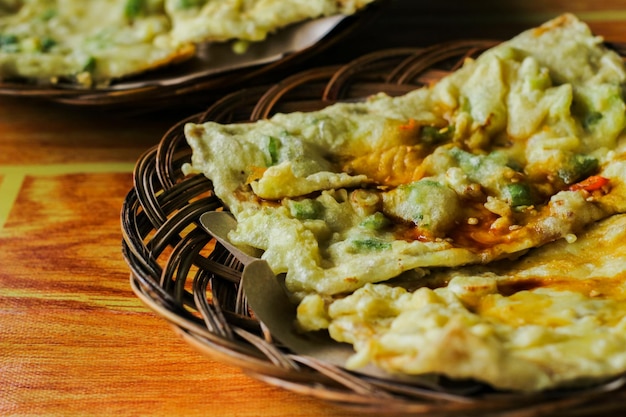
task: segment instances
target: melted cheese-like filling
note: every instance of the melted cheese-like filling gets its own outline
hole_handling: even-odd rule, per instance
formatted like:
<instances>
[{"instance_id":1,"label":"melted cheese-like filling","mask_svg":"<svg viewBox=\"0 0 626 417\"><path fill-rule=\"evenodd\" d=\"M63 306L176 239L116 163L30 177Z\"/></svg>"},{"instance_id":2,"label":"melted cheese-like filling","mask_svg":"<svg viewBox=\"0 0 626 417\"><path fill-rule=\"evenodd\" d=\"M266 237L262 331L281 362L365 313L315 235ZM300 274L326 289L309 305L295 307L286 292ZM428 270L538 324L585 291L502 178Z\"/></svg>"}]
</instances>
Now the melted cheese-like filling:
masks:
<instances>
[{"instance_id":1,"label":"melted cheese-like filling","mask_svg":"<svg viewBox=\"0 0 626 417\"><path fill-rule=\"evenodd\" d=\"M236 217L239 225L229 236L234 243L258 247L275 273L285 273L286 288L299 300L298 321L306 330L328 329L333 338L353 344L357 353L348 365L355 368L371 362L391 372L415 374L434 372L458 378L476 378L505 389L537 390L615 374L626 370L623 297L624 255L622 213L626 213L626 108L623 95L626 73L620 56L604 47L582 22L567 14L489 50L431 87L418 89L398 98L379 93L360 102L338 103L318 111L281 114L257 122L225 125L216 123L188 124L184 132L194 153L184 172L202 172L212 180L215 192ZM607 255L589 260L588 252Z\"/></svg>"},{"instance_id":2,"label":"melted cheese-like filling","mask_svg":"<svg viewBox=\"0 0 626 417\"><path fill-rule=\"evenodd\" d=\"M626 247L622 243L626 237L626 215L616 215L594 226L572 243L560 241L545 246L517 261L500 262L492 267L472 267L455 270L434 272L425 282L434 289L423 287L413 292L380 284L368 285L348 296L326 304L316 295L305 298L298 310L300 323L307 329L328 328L333 339L353 344L357 352L348 365L356 369L371 362L391 372L414 374L434 372L458 378L473 378L501 388L532 391L550 387L586 383L590 379L607 377L626 371Z\"/></svg>"},{"instance_id":3,"label":"melted cheese-like filling","mask_svg":"<svg viewBox=\"0 0 626 417\"><path fill-rule=\"evenodd\" d=\"M601 46L584 25L569 15L549 23L539 39L532 30L486 52L430 88L418 89L398 98L379 94L358 103L339 103L318 111L280 114L259 122L225 125L211 122L187 125L184 132L194 153L186 172L202 172L213 181L215 191L237 218L238 228L230 237L235 242L264 249L264 257L276 273L285 272L288 290L302 295L312 291L329 295L352 291L368 283L385 281L412 269L492 262L562 238L571 238L586 225L626 209L624 153L617 145L626 123L625 106L621 91L626 75L619 56ZM595 178L605 185L570 189L575 183ZM585 63L569 55L570 48L587 57ZM559 71L547 66L559 55ZM570 75L568 79L555 77L560 71ZM534 126L526 132L520 126ZM602 68L589 70L603 62ZM555 44L569 46L554 49Z\"/></svg>"}]
</instances>

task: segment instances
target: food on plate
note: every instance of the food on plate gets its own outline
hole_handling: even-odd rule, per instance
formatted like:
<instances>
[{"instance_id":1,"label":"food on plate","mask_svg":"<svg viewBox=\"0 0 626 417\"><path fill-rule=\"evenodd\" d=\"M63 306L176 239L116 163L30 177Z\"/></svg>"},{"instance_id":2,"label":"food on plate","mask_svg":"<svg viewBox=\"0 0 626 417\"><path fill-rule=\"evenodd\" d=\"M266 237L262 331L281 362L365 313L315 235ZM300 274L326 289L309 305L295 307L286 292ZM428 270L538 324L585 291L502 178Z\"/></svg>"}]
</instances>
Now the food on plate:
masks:
<instances>
[{"instance_id":1,"label":"food on plate","mask_svg":"<svg viewBox=\"0 0 626 417\"><path fill-rule=\"evenodd\" d=\"M564 239L545 245L514 261L498 262L488 265L433 271L415 291L383 284L368 284L344 298L333 300L327 307L319 295L307 296L299 308L300 317L308 328L328 328L333 339L352 344L357 352L349 361L348 366L355 369L373 363L393 373L416 374L441 374L454 378L475 378L502 389L533 391L562 385L571 386L586 384L594 378L603 378L626 370L626 244L626 214L610 216L583 232L574 243Z\"/></svg>"},{"instance_id":2,"label":"food on plate","mask_svg":"<svg viewBox=\"0 0 626 417\"><path fill-rule=\"evenodd\" d=\"M381 93L358 102L338 103L318 111L281 114L254 123L222 124L186 124L185 134L194 154L184 172L203 173L213 181L215 193L238 219L237 229L229 235L233 242L258 248L275 273L284 273L287 288L299 302L298 321L303 330L329 329L332 337L355 345L356 354L349 366L358 366L370 361L391 372L412 373L436 372L460 378L475 378L504 389L539 390L626 371L626 363L613 344L624 323L624 309L605 310L619 302L624 285L624 256L616 249L619 260L587 280L579 279L586 266L582 259L558 273L558 262L545 267L546 280L531 287L511 284L542 268L541 257L560 258L571 251L581 258L590 241L599 237L626 212L626 145L622 133L626 124L624 90L626 74L622 60L573 15L566 14L497 45L434 84L395 98ZM575 357L581 364L565 371L566 358L549 369L537 361L534 368L520 366L516 344L536 345L538 352L556 352L579 329L596 321L613 332L597 345L584 345ZM571 309L572 316L588 313L584 321L558 326L548 320L562 306L571 306L576 298L581 310ZM546 311L546 321L524 322L532 309ZM622 239L614 234L602 253L608 253ZM607 356L602 364L594 363L605 343ZM598 284L600 291L583 293L581 287ZM454 345L454 351L446 352L442 344ZM442 366L454 354L458 359ZM482 373L483 366L492 366L491 371Z\"/></svg>"},{"instance_id":3,"label":"food on plate","mask_svg":"<svg viewBox=\"0 0 626 417\"><path fill-rule=\"evenodd\" d=\"M0 79L24 78L55 83L60 79L70 80L86 86L107 84L111 81L186 60L195 55L197 43L230 40L261 41L269 34L293 23L329 15L355 13L374 0L363 0L352 2L287 0L283 1L251 0L244 1L220 0L33 0L13 1L3 0L0 4Z\"/></svg>"},{"instance_id":4,"label":"food on plate","mask_svg":"<svg viewBox=\"0 0 626 417\"><path fill-rule=\"evenodd\" d=\"M288 25L310 19L341 14L350 16L374 1L372 0L210 0L165 0L165 7L172 20L172 27L171 36L176 42L221 41L235 39L243 41L262 41L271 33Z\"/></svg>"},{"instance_id":5,"label":"food on plate","mask_svg":"<svg viewBox=\"0 0 626 417\"><path fill-rule=\"evenodd\" d=\"M106 83L113 79L140 73L150 69L188 59L196 52L192 44L169 44L158 40L170 31L170 23L163 11L162 1L114 0L25 0L11 14L0 18L0 79L23 78L56 82L60 79L68 79L85 86Z\"/></svg>"}]
</instances>

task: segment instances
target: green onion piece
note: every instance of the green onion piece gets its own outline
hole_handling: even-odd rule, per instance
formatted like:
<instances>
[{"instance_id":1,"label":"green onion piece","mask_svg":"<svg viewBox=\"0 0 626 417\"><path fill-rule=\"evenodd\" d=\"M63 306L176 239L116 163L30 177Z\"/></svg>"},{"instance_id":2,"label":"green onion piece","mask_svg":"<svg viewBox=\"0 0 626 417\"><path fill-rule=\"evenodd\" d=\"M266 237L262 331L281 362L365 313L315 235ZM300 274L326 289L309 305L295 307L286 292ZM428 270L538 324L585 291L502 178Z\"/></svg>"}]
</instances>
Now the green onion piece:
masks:
<instances>
[{"instance_id":1,"label":"green onion piece","mask_svg":"<svg viewBox=\"0 0 626 417\"><path fill-rule=\"evenodd\" d=\"M536 76L529 79L529 84L532 89L540 90L544 90L548 88L553 84L549 76L547 70L546 72L542 72Z\"/></svg>"},{"instance_id":2,"label":"green onion piece","mask_svg":"<svg viewBox=\"0 0 626 417\"><path fill-rule=\"evenodd\" d=\"M588 113L587 113L582 122L583 126L586 130L589 130L592 126L596 124L603 118L603 114L599 112L593 111Z\"/></svg>"},{"instance_id":3,"label":"green onion piece","mask_svg":"<svg viewBox=\"0 0 626 417\"><path fill-rule=\"evenodd\" d=\"M597 159L591 156L583 154L574 154L557 172L558 177L566 184L572 184L583 178L585 178L596 172L599 166L599 163Z\"/></svg>"},{"instance_id":4,"label":"green onion piece","mask_svg":"<svg viewBox=\"0 0 626 417\"><path fill-rule=\"evenodd\" d=\"M82 72L91 72L95 69L96 65L96 61L95 57L91 56L90 56L83 67Z\"/></svg>"},{"instance_id":5,"label":"green onion piece","mask_svg":"<svg viewBox=\"0 0 626 417\"><path fill-rule=\"evenodd\" d=\"M473 174L477 172L483 161L483 157L469 153L456 147L450 149L450 155L456 160L463 171L468 174Z\"/></svg>"},{"instance_id":6,"label":"green onion piece","mask_svg":"<svg viewBox=\"0 0 626 417\"><path fill-rule=\"evenodd\" d=\"M379 239L369 238L364 239L358 239L352 240L351 244L356 250L361 251L379 251L389 249L391 248L391 243L383 241Z\"/></svg>"},{"instance_id":7,"label":"green onion piece","mask_svg":"<svg viewBox=\"0 0 626 417\"><path fill-rule=\"evenodd\" d=\"M502 191L503 196L508 202L512 207L525 206L532 205L533 203L532 193L530 187L527 183L519 182L521 183L513 183L505 185Z\"/></svg>"},{"instance_id":8,"label":"green onion piece","mask_svg":"<svg viewBox=\"0 0 626 417\"><path fill-rule=\"evenodd\" d=\"M144 0L128 0L125 6L124 13L126 18L132 21L139 16L142 12L144 8Z\"/></svg>"},{"instance_id":9,"label":"green onion piece","mask_svg":"<svg viewBox=\"0 0 626 417\"><path fill-rule=\"evenodd\" d=\"M270 161L270 166L273 165L277 164L279 161L279 152L281 145L281 143L279 139L275 137L271 136L269 138L268 150L270 157L271 163Z\"/></svg>"},{"instance_id":10,"label":"green onion piece","mask_svg":"<svg viewBox=\"0 0 626 417\"><path fill-rule=\"evenodd\" d=\"M204 2L204 0L179 0L178 4L178 8L181 9L188 9L202 5Z\"/></svg>"},{"instance_id":11,"label":"green onion piece","mask_svg":"<svg viewBox=\"0 0 626 417\"><path fill-rule=\"evenodd\" d=\"M360 226L372 230L380 230L386 227L390 224L390 220L381 212L376 212L376 213L365 218L359 225Z\"/></svg>"},{"instance_id":12,"label":"green onion piece","mask_svg":"<svg viewBox=\"0 0 626 417\"><path fill-rule=\"evenodd\" d=\"M244 40L238 40L232 43L232 51L236 54L240 55L243 54L247 52L250 46L250 41Z\"/></svg>"},{"instance_id":13,"label":"green onion piece","mask_svg":"<svg viewBox=\"0 0 626 417\"><path fill-rule=\"evenodd\" d=\"M40 46L42 52L49 52L57 43L55 40L49 37L45 37L41 39Z\"/></svg>"},{"instance_id":14,"label":"green onion piece","mask_svg":"<svg viewBox=\"0 0 626 417\"><path fill-rule=\"evenodd\" d=\"M300 201L290 201L289 206L291 215L296 218L301 220L312 219L319 219L323 217L324 206L320 202L316 200L307 199Z\"/></svg>"},{"instance_id":15,"label":"green onion piece","mask_svg":"<svg viewBox=\"0 0 626 417\"><path fill-rule=\"evenodd\" d=\"M6 52L19 52L19 40L17 36L12 34L0 34L0 50Z\"/></svg>"},{"instance_id":16,"label":"green onion piece","mask_svg":"<svg viewBox=\"0 0 626 417\"><path fill-rule=\"evenodd\" d=\"M427 144L434 144L443 142L448 140L452 137L454 130L454 126L448 126L444 128L440 128L433 126L423 126L420 131L420 137L421 141Z\"/></svg>"},{"instance_id":17,"label":"green onion piece","mask_svg":"<svg viewBox=\"0 0 626 417\"><path fill-rule=\"evenodd\" d=\"M51 19L57 15L57 9L53 8L49 8L42 12L40 16L39 16L42 21L47 21Z\"/></svg>"}]
</instances>

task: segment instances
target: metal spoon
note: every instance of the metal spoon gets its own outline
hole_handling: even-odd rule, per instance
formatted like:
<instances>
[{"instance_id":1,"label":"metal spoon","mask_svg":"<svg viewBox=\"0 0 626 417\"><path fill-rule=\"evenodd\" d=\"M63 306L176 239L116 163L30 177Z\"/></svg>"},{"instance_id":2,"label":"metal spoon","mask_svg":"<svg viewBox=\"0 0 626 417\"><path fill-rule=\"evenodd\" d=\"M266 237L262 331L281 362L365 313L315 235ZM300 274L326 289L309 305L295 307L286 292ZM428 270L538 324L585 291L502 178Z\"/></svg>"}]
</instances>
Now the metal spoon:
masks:
<instances>
[{"instance_id":1,"label":"metal spoon","mask_svg":"<svg viewBox=\"0 0 626 417\"><path fill-rule=\"evenodd\" d=\"M266 261L260 258L260 252L253 248L234 245L228 238L228 233L236 228L237 222L229 212L206 212L200 216L200 222L204 229L226 248L245 265L242 274L242 285L250 307L259 320L267 327L274 338L296 354L313 358L343 368L354 351L350 345L334 341L324 332L299 332L296 327L296 306ZM391 384L395 382L410 383L417 389L421 387L443 392L434 392L428 395L435 397L445 396L449 400L464 401L468 399L456 395L475 391L476 384L460 384L454 387L442 387L436 376L392 375L374 366L368 366L355 371L356 373L384 380Z\"/></svg>"},{"instance_id":2,"label":"metal spoon","mask_svg":"<svg viewBox=\"0 0 626 417\"><path fill-rule=\"evenodd\" d=\"M296 313L296 306L291 300L279 280L265 260L260 259L260 254L254 248L242 247L233 244L228 237L228 233L236 227L237 223L233 216L227 212L213 212L204 213L200 218L200 223L211 235L245 265L242 275L242 284L250 307L259 320L265 324L275 338L291 350L298 354L311 356L339 366L345 366L346 361L354 352L351 346L333 341L326 335L298 332L295 327Z\"/></svg>"},{"instance_id":3,"label":"metal spoon","mask_svg":"<svg viewBox=\"0 0 626 417\"><path fill-rule=\"evenodd\" d=\"M233 244L228 237L229 232L233 230L237 227L237 221L231 213L222 211L209 211L200 216L200 223L204 229L235 256L242 264L247 265L260 259L262 251L249 246L246 247Z\"/></svg>"}]
</instances>

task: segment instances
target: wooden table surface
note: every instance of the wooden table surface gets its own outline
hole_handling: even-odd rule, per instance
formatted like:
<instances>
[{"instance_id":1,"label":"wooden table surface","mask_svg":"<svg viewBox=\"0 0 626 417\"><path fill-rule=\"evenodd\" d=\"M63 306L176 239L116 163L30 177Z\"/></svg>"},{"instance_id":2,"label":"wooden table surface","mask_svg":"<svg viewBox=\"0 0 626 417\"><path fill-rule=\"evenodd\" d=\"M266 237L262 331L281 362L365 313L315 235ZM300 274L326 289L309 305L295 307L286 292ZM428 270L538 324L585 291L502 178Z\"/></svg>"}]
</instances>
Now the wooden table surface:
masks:
<instances>
[{"instance_id":1,"label":"wooden table surface","mask_svg":"<svg viewBox=\"0 0 626 417\"><path fill-rule=\"evenodd\" d=\"M21 98L2 96L0 102L0 416L260 416L349 416L348 411L253 380L238 369L201 355L173 332L166 322L144 306L129 288L129 271L121 255L120 209L124 198L132 186L132 171L135 161L147 149L156 144L168 128L187 114L185 108L131 116L111 110L86 109ZM374 22L303 65L313 66L328 61L340 61L373 49L404 45L428 45L439 41L463 38L505 38L568 10L587 21L595 32L611 41L626 41L626 10L619 1L503 1L468 2L463 0L431 2L424 0L392 0Z\"/></svg>"}]
</instances>

